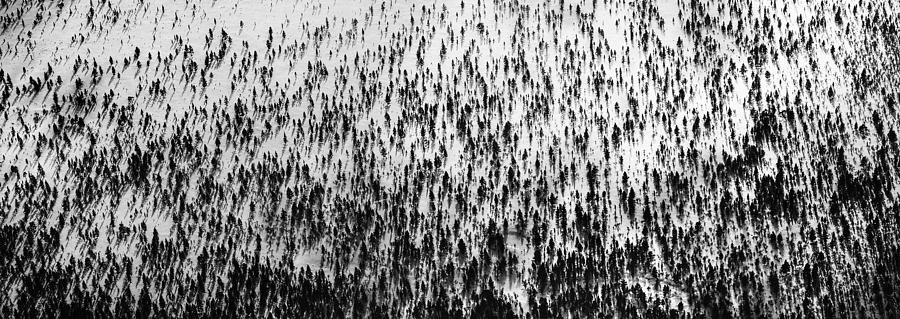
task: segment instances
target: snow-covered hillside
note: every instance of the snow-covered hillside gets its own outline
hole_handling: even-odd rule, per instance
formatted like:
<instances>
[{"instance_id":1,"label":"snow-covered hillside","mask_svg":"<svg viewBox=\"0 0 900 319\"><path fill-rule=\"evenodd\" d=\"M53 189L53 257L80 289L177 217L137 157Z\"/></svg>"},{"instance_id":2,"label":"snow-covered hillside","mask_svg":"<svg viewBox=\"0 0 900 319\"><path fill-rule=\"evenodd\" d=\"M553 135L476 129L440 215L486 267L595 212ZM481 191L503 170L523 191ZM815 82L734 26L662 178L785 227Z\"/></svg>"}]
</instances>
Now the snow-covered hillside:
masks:
<instances>
[{"instance_id":1,"label":"snow-covered hillside","mask_svg":"<svg viewBox=\"0 0 900 319\"><path fill-rule=\"evenodd\" d=\"M171 317L362 318L503 317L559 318L732 317L897 318L900 314L900 186L898 13L900 6L889 1L484 1L130 1L0 1L0 317Z\"/></svg>"}]
</instances>

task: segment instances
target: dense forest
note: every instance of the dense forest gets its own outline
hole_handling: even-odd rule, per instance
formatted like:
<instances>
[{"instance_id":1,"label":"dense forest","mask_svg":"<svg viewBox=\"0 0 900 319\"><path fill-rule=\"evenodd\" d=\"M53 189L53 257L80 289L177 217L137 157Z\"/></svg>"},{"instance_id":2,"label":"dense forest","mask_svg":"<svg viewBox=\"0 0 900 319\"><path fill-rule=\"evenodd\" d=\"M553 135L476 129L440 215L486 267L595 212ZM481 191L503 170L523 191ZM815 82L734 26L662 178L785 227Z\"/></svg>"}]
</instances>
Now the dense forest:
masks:
<instances>
[{"instance_id":1,"label":"dense forest","mask_svg":"<svg viewBox=\"0 0 900 319\"><path fill-rule=\"evenodd\" d=\"M898 144L900 85L899 4L889 1L614 0L336 1L0 0L0 318L900 318L900 148Z\"/></svg>"}]
</instances>

